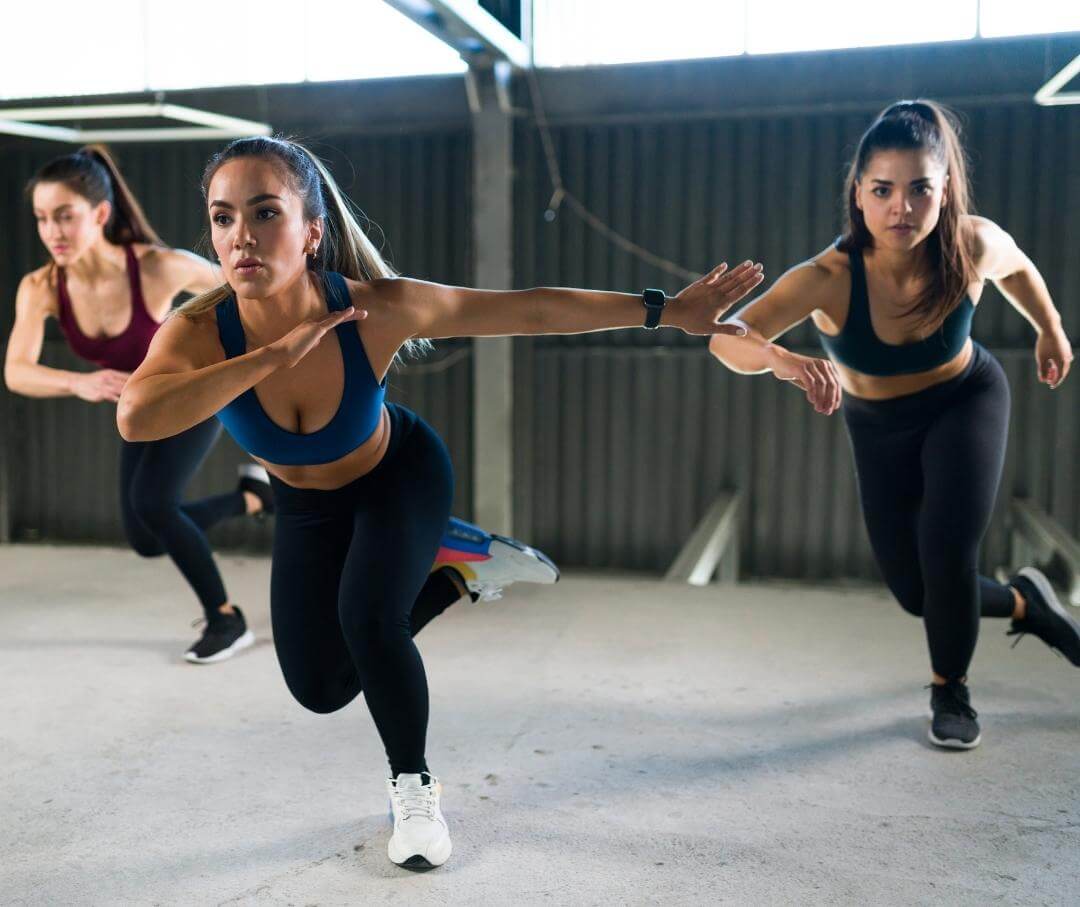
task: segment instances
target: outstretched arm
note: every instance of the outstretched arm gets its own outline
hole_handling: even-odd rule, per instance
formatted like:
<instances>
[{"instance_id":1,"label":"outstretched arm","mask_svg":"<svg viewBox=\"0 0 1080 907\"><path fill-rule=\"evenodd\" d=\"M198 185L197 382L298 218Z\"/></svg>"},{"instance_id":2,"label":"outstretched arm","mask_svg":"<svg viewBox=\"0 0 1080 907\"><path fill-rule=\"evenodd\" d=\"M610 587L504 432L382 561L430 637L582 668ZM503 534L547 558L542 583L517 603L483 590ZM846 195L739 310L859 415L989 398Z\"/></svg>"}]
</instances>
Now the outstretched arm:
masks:
<instances>
[{"instance_id":1,"label":"outstretched arm","mask_svg":"<svg viewBox=\"0 0 1080 907\"><path fill-rule=\"evenodd\" d=\"M570 334L642 326L645 315L641 297L635 294L559 288L541 288L518 291L492 291L453 287L401 278L375 282L372 289L387 304L403 340L413 337L428 338L555 334ZM739 329L719 324L720 316L762 281L760 266L746 261L732 270L722 264L669 300L660 323L694 334L711 334Z\"/></svg>"},{"instance_id":2,"label":"outstretched arm","mask_svg":"<svg viewBox=\"0 0 1080 907\"><path fill-rule=\"evenodd\" d=\"M792 382L803 390L817 412L832 414L840 406L841 388L835 368L829 360L794 354L772 341L811 315L831 289L832 276L819 264L812 259L788 271L765 293L746 306L726 322L744 329L745 335L717 334L711 338L709 348L713 355L730 369L741 374L756 374L770 372L778 379Z\"/></svg>"},{"instance_id":3,"label":"outstretched arm","mask_svg":"<svg viewBox=\"0 0 1080 907\"><path fill-rule=\"evenodd\" d=\"M1070 370L1073 357L1071 344L1063 328L1061 318L1053 302L1045 282L1033 262L1019 248L1011 236L992 221L979 217L971 217L977 241L977 266L980 276L993 282L1006 298L1028 321L1037 333L1035 353L1039 380L1053 388L1058 387L1065 379Z\"/></svg>"}]
</instances>

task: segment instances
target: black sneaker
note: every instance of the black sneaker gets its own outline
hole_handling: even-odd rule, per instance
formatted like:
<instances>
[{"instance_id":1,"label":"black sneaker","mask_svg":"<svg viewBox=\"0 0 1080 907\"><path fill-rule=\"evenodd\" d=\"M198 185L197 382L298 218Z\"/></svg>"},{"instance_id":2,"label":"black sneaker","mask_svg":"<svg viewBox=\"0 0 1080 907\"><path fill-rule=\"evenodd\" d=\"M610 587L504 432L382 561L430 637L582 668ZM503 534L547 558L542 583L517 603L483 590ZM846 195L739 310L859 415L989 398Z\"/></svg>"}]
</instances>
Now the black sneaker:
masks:
<instances>
[{"instance_id":1,"label":"black sneaker","mask_svg":"<svg viewBox=\"0 0 1080 907\"><path fill-rule=\"evenodd\" d=\"M981 737L976 711L971 707L968 688L961 680L951 680L942 685L931 684L931 723L928 734L929 740L937 746L954 749L971 749L979 745Z\"/></svg>"},{"instance_id":2,"label":"black sneaker","mask_svg":"<svg viewBox=\"0 0 1080 907\"><path fill-rule=\"evenodd\" d=\"M254 514L256 519L261 519L274 513L274 498L268 475L264 467L254 463L238 465L239 482L238 489L242 492L247 491L256 495L259 499L262 506L260 510Z\"/></svg>"},{"instance_id":3,"label":"black sneaker","mask_svg":"<svg viewBox=\"0 0 1080 907\"><path fill-rule=\"evenodd\" d=\"M233 613L217 613L210 618L202 618L194 624L207 621L202 637L185 653L184 658L191 663L208 664L226 660L242 650L254 644L255 639L253 633L246 627L246 622L240 609L234 605Z\"/></svg>"},{"instance_id":4,"label":"black sneaker","mask_svg":"<svg viewBox=\"0 0 1080 907\"><path fill-rule=\"evenodd\" d=\"M1008 635L1018 635L1015 645L1024 634L1032 634L1063 655L1075 666L1080 666L1080 625L1066 610L1057 597L1047 577L1039 569L1027 567L1020 570L1010 583L1019 592L1026 602L1026 616L1020 620L1013 619Z\"/></svg>"}]
</instances>

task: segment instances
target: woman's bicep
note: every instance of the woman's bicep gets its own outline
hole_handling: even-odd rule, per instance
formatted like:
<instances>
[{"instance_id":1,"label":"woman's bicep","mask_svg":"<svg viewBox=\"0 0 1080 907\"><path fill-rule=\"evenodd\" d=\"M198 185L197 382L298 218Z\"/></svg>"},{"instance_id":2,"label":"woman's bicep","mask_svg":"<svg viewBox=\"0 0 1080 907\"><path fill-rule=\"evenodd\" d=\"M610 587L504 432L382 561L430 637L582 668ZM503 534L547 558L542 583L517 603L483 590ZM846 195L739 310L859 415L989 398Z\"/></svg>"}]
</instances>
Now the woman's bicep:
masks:
<instances>
[{"instance_id":1,"label":"woman's bicep","mask_svg":"<svg viewBox=\"0 0 1080 907\"><path fill-rule=\"evenodd\" d=\"M731 320L739 320L768 340L773 340L804 321L819 305L821 285L823 278L819 267L811 261L797 266L784 274L765 292L739 311Z\"/></svg>"},{"instance_id":2,"label":"woman's bicep","mask_svg":"<svg viewBox=\"0 0 1080 907\"><path fill-rule=\"evenodd\" d=\"M157 375L176 374L198 370L213 364L224 357L219 350L215 351L213 342L205 326L194 322L184 316L172 315L154 335L145 357L132 376L132 381Z\"/></svg>"},{"instance_id":3,"label":"woman's bicep","mask_svg":"<svg viewBox=\"0 0 1080 907\"><path fill-rule=\"evenodd\" d=\"M45 322L48 316L48 310L37 288L33 286L28 277L23 279L16 296L16 311L15 320L7 342L6 362L35 363L39 360L43 346L45 331Z\"/></svg>"}]
</instances>

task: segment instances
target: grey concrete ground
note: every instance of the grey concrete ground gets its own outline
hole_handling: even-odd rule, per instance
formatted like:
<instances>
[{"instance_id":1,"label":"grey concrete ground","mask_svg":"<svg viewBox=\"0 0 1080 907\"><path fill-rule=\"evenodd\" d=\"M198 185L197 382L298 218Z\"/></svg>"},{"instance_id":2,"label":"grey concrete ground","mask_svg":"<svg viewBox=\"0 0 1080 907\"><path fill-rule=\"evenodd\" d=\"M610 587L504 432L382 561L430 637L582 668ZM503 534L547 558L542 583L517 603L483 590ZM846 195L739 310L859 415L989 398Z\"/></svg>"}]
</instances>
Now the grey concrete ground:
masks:
<instances>
[{"instance_id":1,"label":"grey concrete ground","mask_svg":"<svg viewBox=\"0 0 1080 907\"><path fill-rule=\"evenodd\" d=\"M985 622L972 683L985 743L972 753L941 753L925 743L925 656L921 628L878 592L767 585L701 590L621 576L570 576L555 588L519 588L499 604L455 606L420 636L433 694L428 758L443 782L456 852L443 869L420 876L389 865L381 748L362 701L333 716L308 715L290 700L269 643L266 560L223 559L227 580L260 636L257 648L219 666L197 667L180 662L196 609L171 566L109 549L0 547L0 903L33 905L206 904L1077 904L1080 891L1080 674L1031 638L1010 652L1001 625Z\"/></svg>"}]
</instances>

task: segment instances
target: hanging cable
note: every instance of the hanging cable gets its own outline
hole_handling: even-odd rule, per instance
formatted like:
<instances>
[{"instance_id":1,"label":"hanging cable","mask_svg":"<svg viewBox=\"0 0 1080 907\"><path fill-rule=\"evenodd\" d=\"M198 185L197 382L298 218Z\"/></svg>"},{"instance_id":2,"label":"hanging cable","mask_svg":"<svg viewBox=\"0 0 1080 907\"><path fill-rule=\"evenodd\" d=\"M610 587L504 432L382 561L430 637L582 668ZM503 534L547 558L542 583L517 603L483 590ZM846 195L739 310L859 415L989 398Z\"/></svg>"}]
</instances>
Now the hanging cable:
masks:
<instances>
[{"instance_id":1,"label":"hanging cable","mask_svg":"<svg viewBox=\"0 0 1080 907\"><path fill-rule=\"evenodd\" d=\"M586 207L583 202L564 186L551 132L546 116L539 84L534 68L530 67L525 70L529 84L533 112L539 132L553 193L543 216L548 223L554 221L560 208L564 203L588 226L618 247L646 263L684 280L694 281L701 277L700 273L690 270L671 260L658 255L639 245L614 229Z\"/></svg>"}]
</instances>

